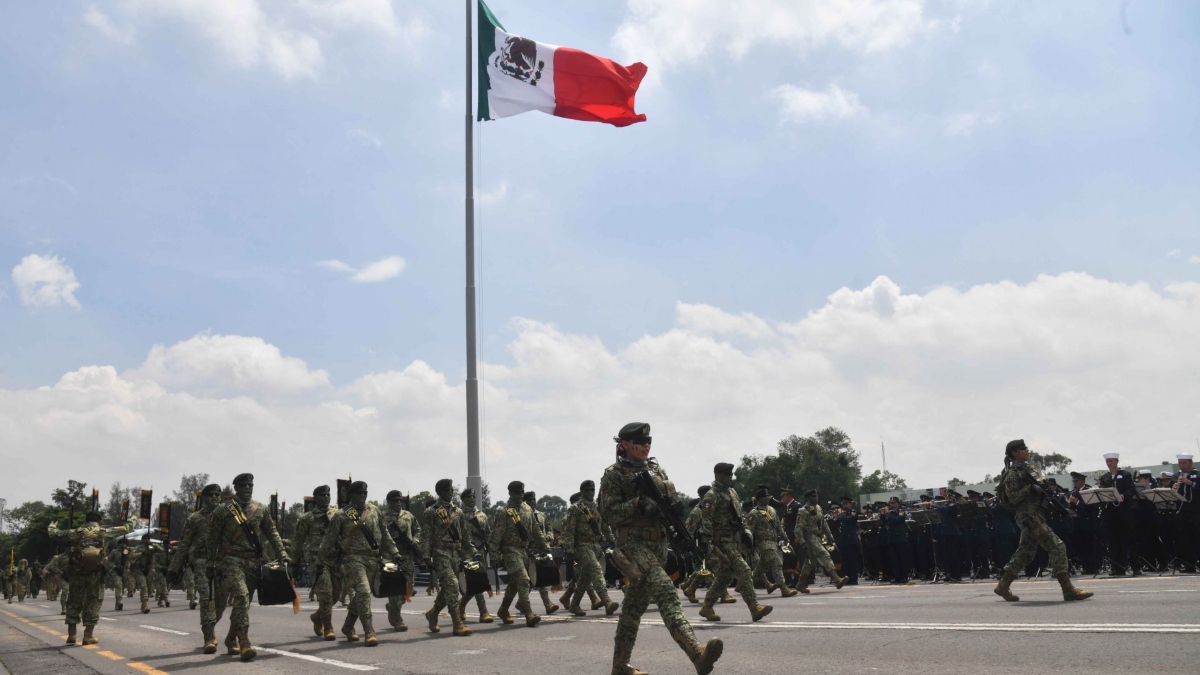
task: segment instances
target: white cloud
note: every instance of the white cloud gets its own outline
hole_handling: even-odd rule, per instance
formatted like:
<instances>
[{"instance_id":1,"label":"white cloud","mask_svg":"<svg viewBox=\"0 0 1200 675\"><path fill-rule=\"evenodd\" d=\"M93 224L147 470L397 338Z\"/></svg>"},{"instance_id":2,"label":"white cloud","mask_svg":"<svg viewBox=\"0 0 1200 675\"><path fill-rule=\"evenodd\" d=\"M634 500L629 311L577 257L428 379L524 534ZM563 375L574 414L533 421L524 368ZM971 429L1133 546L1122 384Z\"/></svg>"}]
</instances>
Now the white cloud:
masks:
<instances>
[{"instance_id":1,"label":"white cloud","mask_svg":"<svg viewBox=\"0 0 1200 675\"><path fill-rule=\"evenodd\" d=\"M284 356L278 348L257 337L202 334L170 346L154 345L142 366L124 376L134 380L149 380L169 388L180 389L214 387L224 390L287 393L301 392L329 385L329 376L325 370L310 370L304 360Z\"/></svg>"},{"instance_id":2,"label":"white cloud","mask_svg":"<svg viewBox=\"0 0 1200 675\"><path fill-rule=\"evenodd\" d=\"M339 260L326 260L315 263L320 267L331 271L350 275L350 280L359 283L375 283L385 281L399 276L406 267L406 261L401 256L388 256L359 268L355 268Z\"/></svg>"},{"instance_id":3,"label":"white cloud","mask_svg":"<svg viewBox=\"0 0 1200 675\"><path fill-rule=\"evenodd\" d=\"M361 129L352 129L348 132L351 139L365 147L381 148L383 144L381 139L371 132Z\"/></svg>"},{"instance_id":4,"label":"white cloud","mask_svg":"<svg viewBox=\"0 0 1200 675\"><path fill-rule=\"evenodd\" d=\"M1188 263L1194 265L1200 265L1200 255L1193 255L1188 258Z\"/></svg>"},{"instance_id":5,"label":"white cloud","mask_svg":"<svg viewBox=\"0 0 1200 675\"><path fill-rule=\"evenodd\" d=\"M300 0L296 2L273 2L269 0L126 0L115 7L132 26L119 31L111 19L91 5L85 12L83 20L111 39L127 44L134 40L134 27L144 28L141 32L153 32L155 22L172 22L184 25L213 47L232 66L246 70L265 67L287 80L316 78L325 62L322 45L345 33L377 33L393 44L415 45L427 31L417 18L400 19L389 0Z\"/></svg>"},{"instance_id":6,"label":"white cloud","mask_svg":"<svg viewBox=\"0 0 1200 675\"><path fill-rule=\"evenodd\" d=\"M842 89L837 84L831 84L825 93L786 84L774 88L770 93L781 101L781 119L785 121L799 123L866 116L869 110L859 102L856 94Z\"/></svg>"},{"instance_id":7,"label":"white cloud","mask_svg":"<svg viewBox=\"0 0 1200 675\"><path fill-rule=\"evenodd\" d=\"M1004 442L1022 437L1041 450L1066 454L1083 470L1102 468L1101 452L1119 449L1130 464L1153 464L1191 446L1200 396L1189 375L1200 370L1192 336L1200 333L1200 283L1177 283L1158 291L1145 284L1114 283L1074 272L1022 283L1002 282L909 295L884 276L862 289L839 288L822 307L794 320L773 320L702 305L679 304L674 327L619 348L536 321L516 319L506 364L485 364L483 395L487 478L496 486L518 477L539 492L566 495L584 478L597 478L611 459L610 436L630 419L654 424L657 456L685 491L710 480L712 464L770 450L779 438L836 424L857 439L868 471L878 466L874 439L887 437L889 465L916 486L942 485L952 475L972 480L997 471ZM173 486L181 474L205 469L221 482L244 470L257 473L260 485L292 502L334 474L372 472L373 488L420 491L444 476L462 482L465 471L464 390L461 372L442 373L421 360L394 371L367 374L340 388L322 386L327 377L257 338L199 336L169 348L155 347L142 367L125 375L108 366L88 366L69 373L53 386L30 390L0 390L0 436L22 451L7 469L25 478L10 499L37 498L63 478L58 468L105 456L89 479L102 487L114 480ZM258 390L306 392L311 399L264 400Z\"/></svg>"},{"instance_id":8,"label":"white cloud","mask_svg":"<svg viewBox=\"0 0 1200 675\"><path fill-rule=\"evenodd\" d=\"M482 205L494 205L502 202L508 197L508 185L506 180L502 180L496 187L491 190L478 190L475 198L478 203Z\"/></svg>"},{"instance_id":9,"label":"white cloud","mask_svg":"<svg viewBox=\"0 0 1200 675\"><path fill-rule=\"evenodd\" d=\"M1168 251L1167 256L1169 258L1178 258L1182 257L1183 253L1181 249L1176 248Z\"/></svg>"},{"instance_id":10,"label":"white cloud","mask_svg":"<svg viewBox=\"0 0 1200 675\"><path fill-rule=\"evenodd\" d=\"M944 120L943 127L944 133L951 136L970 136L978 126L993 124L1001 118L998 114L986 114L974 112L950 115Z\"/></svg>"},{"instance_id":11,"label":"white cloud","mask_svg":"<svg viewBox=\"0 0 1200 675\"><path fill-rule=\"evenodd\" d=\"M676 65L704 62L717 65L729 57L739 59L758 45L786 46L801 52L830 45L866 54L890 50L907 44L915 37L934 28L937 22L925 16L925 3L921 0L756 0L752 2L730 2L726 0L627 0L627 16L612 39L629 59L641 60L656 69L668 69Z\"/></svg>"},{"instance_id":12,"label":"white cloud","mask_svg":"<svg viewBox=\"0 0 1200 675\"><path fill-rule=\"evenodd\" d=\"M73 270L56 256L44 256L32 254L25 257L12 269L12 278L19 291L22 303L28 306L41 306L48 307L65 304L79 310L81 306L74 294L80 287Z\"/></svg>"},{"instance_id":13,"label":"white cloud","mask_svg":"<svg viewBox=\"0 0 1200 675\"><path fill-rule=\"evenodd\" d=\"M84 22L96 29L106 38L118 43L126 45L131 44L134 37L132 28L118 28L107 15L102 12L94 5L89 5L83 15Z\"/></svg>"}]
</instances>

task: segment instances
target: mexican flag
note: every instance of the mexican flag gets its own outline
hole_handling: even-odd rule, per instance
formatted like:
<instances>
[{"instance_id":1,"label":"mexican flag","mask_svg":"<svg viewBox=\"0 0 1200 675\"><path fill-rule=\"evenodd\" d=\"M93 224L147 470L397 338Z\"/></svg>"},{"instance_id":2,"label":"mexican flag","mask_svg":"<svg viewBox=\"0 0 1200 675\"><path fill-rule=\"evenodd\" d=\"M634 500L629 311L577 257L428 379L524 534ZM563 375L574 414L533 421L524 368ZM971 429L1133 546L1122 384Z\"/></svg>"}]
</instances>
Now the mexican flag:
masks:
<instances>
[{"instance_id":1,"label":"mexican flag","mask_svg":"<svg viewBox=\"0 0 1200 675\"><path fill-rule=\"evenodd\" d=\"M478 120L491 120L535 110L570 119L603 122L621 127L647 120L646 116L634 112L634 101L637 90L648 69L639 62L626 67L605 58L592 55L582 51L538 42L506 32L482 0L478 0Z\"/></svg>"}]
</instances>

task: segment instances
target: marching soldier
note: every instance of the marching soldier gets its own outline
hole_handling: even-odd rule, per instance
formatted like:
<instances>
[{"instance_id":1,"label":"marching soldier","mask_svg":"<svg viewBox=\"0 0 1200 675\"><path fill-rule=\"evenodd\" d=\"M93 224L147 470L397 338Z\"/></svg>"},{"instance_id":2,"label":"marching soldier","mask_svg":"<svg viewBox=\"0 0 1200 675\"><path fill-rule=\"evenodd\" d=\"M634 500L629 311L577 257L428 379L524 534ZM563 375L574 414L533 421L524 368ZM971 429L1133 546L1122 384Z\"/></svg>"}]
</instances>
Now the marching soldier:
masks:
<instances>
[{"instance_id":1,"label":"marching soldier","mask_svg":"<svg viewBox=\"0 0 1200 675\"><path fill-rule=\"evenodd\" d=\"M129 552L127 556L127 566L130 574L140 595L140 612L147 615L150 611L148 604L150 593L150 580L152 572L147 569L153 565L153 560L156 552L162 548L157 544L151 541L149 531L141 537L140 543L130 545L128 541L126 543L129 547Z\"/></svg>"},{"instance_id":2,"label":"marching soldier","mask_svg":"<svg viewBox=\"0 0 1200 675\"><path fill-rule=\"evenodd\" d=\"M1018 549L1004 569L1002 577L994 592L1010 602L1018 601L1019 597L1011 593L1010 586L1020 572L1032 559L1039 545L1046 550L1054 573L1062 589L1064 600L1071 601L1092 598L1093 593L1075 588L1070 579L1066 549L1063 543L1049 528L1042 513L1042 488L1033 478L1028 468L1030 450L1021 438L1007 443L1005 454L1005 468L1001 475L998 487L998 495L1002 504L1014 510L1016 522L1021 532Z\"/></svg>"},{"instance_id":3,"label":"marching soldier","mask_svg":"<svg viewBox=\"0 0 1200 675\"><path fill-rule=\"evenodd\" d=\"M601 482L599 508L602 519L613 528L616 539L614 559L630 582L625 589L624 604L615 633L612 675L645 675L629 664L642 615L651 601L655 603L671 636L685 652L699 675L708 675L723 652L723 642L718 638L711 639L702 647L682 611L674 586L663 568L667 558L669 533L662 523L658 503L643 494L638 482L648 477L669 500L674 501L676 493L665 471L649 455L652 440L649 423L632 423L624 426L614 440L618 442L616 463L606 469Z\"/></svg>"},{"instance_id":4,"label":"marching soldier","mask_svg":"<svg viewBox=\"0 0 1200 675\"><path fill-rule=\"evenodd\" d=\"M782 597L791 597L796 595L796 591L788 587L784 578L780 548L780 542L786 543L786 536L783 531L781 520L773 507L768 504L769 494L766 486L760 485L755 493L755 506L746 517L746 523L758 553L758 563L754 572L755 577L765 577L767 581L766 589L769 594L779 587Z\"/></svg>"},{"instance_id":5,"label":"marching soldier","mask_svg":"<svg viewBox=\"0 0 1200 675\"><path fill-rule=\"evenodd\" d=\"M185 567L191 570L194 578L198 577L203 581L197 590L197 596L199 600L200 621L204 643L203 650L205 654L214 654L217 649L217 639L215 635L215 626L217 618L211 585L208 576L207 548L212 516L220 501L221 487L216 484L209 484L200 491L198 510L190 514L185 524L175 557L171 562L169 571L173 580L180 578Z\"/></svg>"},{"instance_id":6,"label":"marching soldier","mask_svg":"<svg viewBox=\"0 0 1200 675\"><path fill-rule=\"evenodd\" d=\"M804 496L807 504L798 512L794 534L796 541L805 547L804 562L800 571L797 589L800 593L809 593L807 581L816 564L820 564L830 576L837 589L842 589L847 579L838 575L828 552L821 543L822 535L832 540L833 536L819 504L817 491L813 489L806 492Z\"/></svg>"},{"instance_id":7,"label":"marching soldier","mask_svg":"<svg viewBox=\"0 0 1200 675\"><path fill-rule=\"evenodd\" d=\"M85 525L75 529L59 530L56 522L49 523L48 532L50 538L67 542L70 546L70 563L67 575L69 580L67 609L65 622L68 627L67 644L76 644L78 623L83 622L85 629L82 641L84 646L98 643L93 631L98 621L103 595L102 583L104 575L106 539L131 532L139 521L135 518L120 526L105 528L101 526L102 514L94 511L87 513Z\"/></svg>"},{"instance_id":8,"label":"marching soldier","mask_svg":"<svg viewBox=\"0 0 1200 675\"><path fill-rule=\"evenodd\" d=\"M469 528L469 533L478 554L486 559L489 549L488 541L491 531L490 523L486 514L477 507L474 492L468 488L461 493L460 498L466 522ZM488 611L484 593L477 593L473 597L476 602L479 613L479 624L491 623L495 621ZM464 596L460 602L460 613L465 617L466 606L472 598Z\"/></svg>"},{"instance_id":9,"label":"marching soldier","mask_svg":"<svg viewBox=\"0 0 1200 675\"><path fill-rule=\"evenodd\" d=\"M404 632L408 629L403 619L401 611L415 582L416 564L420 558L421 528L415 517L407 508L409 501L396 489L387 494L387 510L388 530L397 546L400 556L397 561L406 578L407 592L396 596L390 596L386 605L389 623L396 632Z\"/></svg>"},{"instance_id":10,"label":"marching soldier","mask_svg":"<svg viewBox=\"0 0 1200 675\"><path fill-rule=\"evenodd\" d=\"M597 592L609 617L619 608L619 604L610 599L605 581L603 564L604 558L602 542L613 538L611 533L601 519L595 496L596 488L593 480L585 480L580 486L579 500L572 505L564 521L563 541L567 551L571 553L577 566L574 583L575 589L568 601L569 611L576 616L586 616L579 603L587 591Z\"/></svg>"},{"instance_id":11,"label":"marching soldier","mask_svg":"<svg viewBox=\"0 0 1200 675\"><path fill-rule=\"evenodd\" d=\"M312 589L318 604L318 609L310 615L315 635L329 641L337 640L332 624L333 599L340 594L342 583L341 560L335 555L330 565L323 564L320 554L320 549L336 508L331 506L331 488L326 484L313 489L313 508L299 517L292 542L293 549L305 565L311 578Z\"/></svg>"},{"instance_id":12,"label":"marching soldier","mask_svg":"<svg viewBox=\"0 0 1200 675\"><path fill-rule=\"evenodd\" d=\"M30 585L32 578L32 571L27 559L23 558L18 561L15 573L15 593L19 602L24 602L25 597L29 592Z\"/></svg>"},{"instance_id":13,"label":"marching soldier","mask_svg":"<svg viewBox=\"0 0 1200 675\"><path fill-rule=\"evenodd\" d=\"M703 565L700 570L695 570L681 588L688 600L693 603L700 602L695 595L702 583L712 583L712 571L719 568L715 551L703 531L702 514L700 507L700 503L704 496L711 489L711 485L703 485L698 488L699 499L693 500L694 504L684 524L686 528L695 540L704 557ZM732 604L737 601L729 595L727 588L722 588L719 603L724 604Z\"/></svg>"},{"instance_id":14,"label":"marching soldier","mask_svg":"<svg viewBox=\"0 0 1200 675\"><path fill-rule=\"evenodd\" d=\"M433 606L425 614L431 632L439 632L438 617L444 607L452 618L454 636L468 636L472 633L465 625L459 607L459 587L457 573L477 553L470 540L463 511L453 503L453 482L449 479L441 479L434 485L438 499L426 508L422 515L424 522L422 528L429 538L425 541L426 557L431 566L431 571L438 587L438 594Z\"/></svg>"},{"instance_id":15,"label":"marching soldier","mask_svg":"<svg viewBox=\"0 0 1200 675\"><path fill-rule=\"evenodd\" d=\"M529 596L531 582L527 571L529 550L532 549L540 553L549 553L549 547L544 538L542 529L536 523L532 510L525 501L524 484L520 481L513 481L508 485L509 499L504 509L492 516L489 548L503 556L504 566L508 572L509 580L497 616L506 624L514 623L508 610L516 596L516 609L523 614L529 627L537 626L541 618L532 612Z\"/></svg>"},{"instance_id":16,"label":"marching soldier","mask_svg":"<svg viewBox=\"0 0 1200 675\"><path fill-rule=\"evenodd\" d=\"M536 508L536 493L527 491L524 495L524 502L530 507L536 528L541 530L543 538L548 546L553 542L553 531L544 513ZM553 614L560 609L559 605L552 602L549 595L549 586L537 586L537 590L543 602L547 615ZM531 550L531 555L537 553Z\"/></svg>"},{"instance_id":17,"label":"marching soldier","mask_svg":"<svg viewBox=\"0 0 1200 675\"><path fill-rule=\"evenodd\" d=\"M735 490L731 487L733 480L733 464L719 462L714 468L714 482L700 502L702 530L716 557L718 565L700 611L700 616L710 621L719 621L720 617L715 612L713 606L719 599L731 580L736 582L735 588L745 601L755 622L760 620L772 611L772 606L758 604L750 569L742 553L743 541L748 544L751 537L742 518L739 499Z\"/></svg>"},{"instance_id":18,"label":"marching soldier","mask_svg":"<svg viewBox=\"0 0 1200 675\"><path fill-rule=\"evenodd\" d=\"M355 620L362 622L364 644L369 647L377 646L378 640L373 626L371 581L377 570L380 558L398 561L399 552L388 530L388 521L376 506L367 503L368 485L362 481L355 481L349 488L350 504L333 515L319 552L319 560L326 568L335 565L335 556L340 552L343 583L353 589L353 595L342 630L348 641L355 642L359 639L354 630Z\"/></svg>"},{"instance_id":19,"label":"marching soldier","mask_svg":"<svg viewBox=\"0 0 1200 675\"><path fill-rule=\"evenodd\" d=\"M253 489L253 475L249 473L238 474L233 481L234 499L216 508L213 512L206 563L215 567L221 577L223 594L229 593L231 610L229 632L224 641L229 654L238 654L243 662L252 660L257 654L250 641L248 609L250 596L257 589L261 566L267 554L275 554L285 563L291 562L267 509L263 504L252 499Z\"/></svg>"}]
</instances>

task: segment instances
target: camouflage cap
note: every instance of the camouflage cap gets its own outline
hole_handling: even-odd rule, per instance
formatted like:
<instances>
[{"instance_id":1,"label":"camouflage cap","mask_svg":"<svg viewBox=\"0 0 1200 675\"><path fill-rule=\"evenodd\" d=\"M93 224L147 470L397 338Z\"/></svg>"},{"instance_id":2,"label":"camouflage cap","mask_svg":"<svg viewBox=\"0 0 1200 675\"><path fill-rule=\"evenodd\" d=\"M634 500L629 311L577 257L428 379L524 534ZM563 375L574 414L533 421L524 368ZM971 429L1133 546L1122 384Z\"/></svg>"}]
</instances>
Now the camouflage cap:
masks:
<instances>
[{"instance_id":1,"label":"camouflage cap","mask_svg":"<svg viewBox=\"0 0 1200 675\"><path fill-rule=\"evenodd\" d=\"M633 422L622 427L618 434L618 439L632 441L650 438L650 425L647 423L637 422Z\"/></svg>"}]
</instances>

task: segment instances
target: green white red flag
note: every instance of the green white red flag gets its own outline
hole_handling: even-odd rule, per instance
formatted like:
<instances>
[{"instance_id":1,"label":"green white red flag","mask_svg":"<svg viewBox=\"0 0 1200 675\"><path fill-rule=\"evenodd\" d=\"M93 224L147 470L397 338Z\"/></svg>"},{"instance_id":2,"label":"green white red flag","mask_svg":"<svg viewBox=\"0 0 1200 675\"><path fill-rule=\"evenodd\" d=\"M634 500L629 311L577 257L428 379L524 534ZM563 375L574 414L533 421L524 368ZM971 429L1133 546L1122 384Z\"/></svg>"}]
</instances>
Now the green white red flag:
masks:
<instances>
[{"instance_id":1,"label":"green white red flag","mask_svg":"<svg viewBox=\"0 0 1200 675\"><path fill-rule=\"evenodd\" d=\"M494 16L482 0L478 0L478 120L493 120L535 110L570 119L602 122L622 127L646 120L646 115L634 112L635 94L648 69L640 62L625 67L610 60L575 49L551 45L508 33Z\"/></svg>"}]
</instances>

